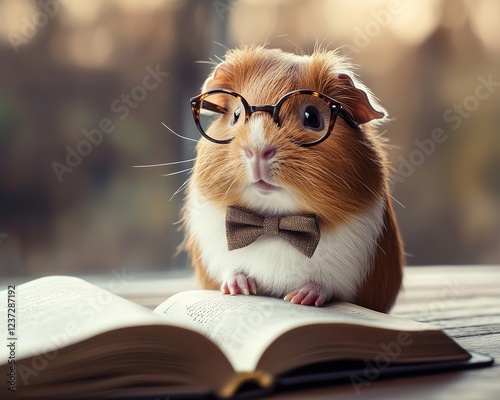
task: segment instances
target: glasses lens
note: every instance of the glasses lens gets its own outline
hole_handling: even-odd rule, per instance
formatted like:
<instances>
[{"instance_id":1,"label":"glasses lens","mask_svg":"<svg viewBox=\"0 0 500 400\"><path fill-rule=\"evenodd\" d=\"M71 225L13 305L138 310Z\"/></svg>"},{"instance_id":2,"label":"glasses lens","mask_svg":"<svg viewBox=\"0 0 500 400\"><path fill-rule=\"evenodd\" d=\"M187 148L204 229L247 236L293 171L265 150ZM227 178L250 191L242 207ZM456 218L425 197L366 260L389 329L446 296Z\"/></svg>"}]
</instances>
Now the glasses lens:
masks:
<instances>
[{"instance_id":1,"label":"glasses lens","mask_svg":"<svg viewBox=\"0 0 500 400\"><path fill-rule=\"evenodd\" d=\"M328 131L332 114L329 103L319 97L309 94L301 94L290 95L283 103L279 112L279 119L283 126L290 126L290 132L293 133L295 142L307 143L315 141L326 135Z\"/></svg>"},{"instance_id":2,"label":"glasses lens","mask_svg":"<svg viewBox=\"0 0 500 400\"><path fill-rule=\"evenodd\" d=\"M245 120L245 109L238 97L225 93L215 93L207 96L200 104L200 114L199 118L202 129L208 136L216 140L226 140L234 138L237 129L243 125Z\"/></svg>"}]
</instances>

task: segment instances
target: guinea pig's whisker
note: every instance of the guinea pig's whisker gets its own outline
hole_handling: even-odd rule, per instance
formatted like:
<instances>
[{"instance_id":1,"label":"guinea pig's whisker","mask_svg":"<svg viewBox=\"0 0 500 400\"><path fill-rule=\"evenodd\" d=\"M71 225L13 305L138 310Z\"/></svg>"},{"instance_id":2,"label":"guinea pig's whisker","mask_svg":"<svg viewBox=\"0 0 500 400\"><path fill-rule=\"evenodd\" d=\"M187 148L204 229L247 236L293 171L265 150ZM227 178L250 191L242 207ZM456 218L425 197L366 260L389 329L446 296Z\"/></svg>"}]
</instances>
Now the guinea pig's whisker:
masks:
<instances>
[{"instance_id":1,"label":"guinea pig's whisker","mask_svg":"<svg viewBox=\"0 0 500 400\"><path fill-rule=\"evenodd\" d=\"M333 173L332 174L333 177L338 179L341 182L350 190L351 190L351 187L350 186L344 179L337 175Z\"/></svg>"},{"instance_id":2,"label":"guinea pig's whisker","mask_svg":"<svg viewBox=\"0 0 500 400\"><path fill-rule=\"evenodd\" d=\"M218 161L220 162L214 164L212 160L208 157L205 157L205 159L198 157L197 162L198 167L202 167L205 165L210 163L216 167L224 164L224 161ZM170 201L178 194L184 190L187 186L191 177L188 177L173 194L170 198L169 201ZM194 169L192 168L180 171L169 174L168 174L162 176L167 176L181 173L191 171Z\"/></svg>"},{"instance_id":3,"label":"guinea pig's whisker","mask_svg":"<svg viewBox=\"0 0 500 400\"><path fill-rule=\"evenodd\" d=\"M336 174L332 172L330 172L330 177L340 185L344 185L347 189L351 190L351 188L350 186L343 178Z\"/></svg>"},{"instance_id":4,"label":"guinea pig's whisker","mask_svg":"<svg viewBox=\"0 0 500 400\"><path fill-rule=\"evenodd\" d=\"M367 189L375 196L376 196L375 192L365 184L362 180L358 179L359 184L360 183Z\"/></svg>"},{"instance_id":5,"label":"guinea pig's whisker","mask_svg":"<svg viewBox=\"0 0 500 400\"><path fill-rule=\"evenodd\" d=\"M178 194L184 190L187 186L191 177L188 177L181 185L173 194L170 198L169 201L170 201Z\"/></svg>"},{"instance_id":6,"label":"guinea pig's whisker","mask_svg":"<svg viewBox=\"0 0 500 400\"><path fill-rule=\"evenodd\" d=\"M213 162L213 160L207 158L203 160L199 158L198 157L197 164L197 168L200 169L204 168L206 164L207 166L209 163L212 167L217 168L218 168L224 164L225 164L225 161L222 160L217 162Z\"/></svg>"},{"instance_id":7,"label":"guinea pig's whisker","mask_svg":"<svg viewBox=\"0 0 500 400\"><path fill-rule=\"evenodd\" d=\"M192 171L193 169L194 168L189 168L187 169L181 170L166 174L162 174L161 176L165 177L169 176L176 175Z\"/></svg>"},{"instance_id":8,"label":"guinea pig's whisker","mask_svg":"<svg viewBox=\"0 0 500 400\"><path fill-rule=\"evenodd\" d=\"M313 186L317 189L320 190L320 187L314 183L314 181L307 176L301 173L300 172L299 176L298 176L301 181L303 181L307 182Z\"/></svg>"},{"instance_id":9,"label":"guinea pig's whisker","mask_svg":"<svg viewBox=\"0 0 500 400\"><path fill-rule=\"evenodd\" d=\"M166 124L162 122L162 125L165 127L172 133L176 136L182 139L184 139L189 141L198 142L198 140L197 140L183 136L177 133L172 129L166 125Z\"/></svg>"},{"instance_id":10,"label":"guinea pig's whisker","mask_svg":"<svg viewBox=\"0 0 500 400\"><path fill-rule=\"evenodd\" d=\"M402 207L404 208L406 207L391 194L389 194L391 198L392 199L398 204ZM375 192L371 189L363 182L360 180L358 180L361 184L367 188L371 193L375 195Z\"/></svg>"},{"instance_id":11,"label":"guinea pig's whisker","mask_svg":"<svg viewBox=\"0 0 500 400\"><path fill-rule=\"evenodd\" d=\"M147 168L154 167L167 166L180 164L189 162L193 162L196 158L192 158L192 159L183 160L172 162L162 163L158 164L142 165L137 165L131 167L133 168Z\"/></svg>"},{"instance_id":12,"label":"guinea pig's whisker","mask_svg":"<svg viewBox=\"0 0 500 400\"><path fill-rule=\"evenodd\" d=\"M392 195L390 194L391 199L392 199L402 207L405 208L405 206Z\"/></svg>"},{"instance_id":13,"label":"guinea pig's whisker","mask_svg":"<svg viewBox=\"0 0 500 400\"><path fill-rule=\"evenodd\" d=\"M230 190L234 184L237 180L237 177L235 177L232 182L227 189L220 203L222 204L225 200Z\"/></svg>"},{"instance_id":14,"label":"guinea pig's whisker","mask_svg":"<svg viewBox=\"0 0 500 400\"><path fill-rule=\"evenodd\" d=\"M210 65L215 66L219 63L218 62L213 60L201 60L197 61L194 61L194 63L199 64L206 64Z\"/></svg>"},{"instance_id":15,"label":"guinea pig's whisker","mask_svg":"<svg viewBox=\"0 0 500 400\"><path fill-rule=\"evenodd\" d=\"M376 240L370 236L368 236L368 239L377 246L380 250L381 251L386 255L388 255L387 254L383 248L380 245L377 240ZM364 221L369 223L369 221L367 221L363 218L360 219Z\"/></svg>"}]
</instances>

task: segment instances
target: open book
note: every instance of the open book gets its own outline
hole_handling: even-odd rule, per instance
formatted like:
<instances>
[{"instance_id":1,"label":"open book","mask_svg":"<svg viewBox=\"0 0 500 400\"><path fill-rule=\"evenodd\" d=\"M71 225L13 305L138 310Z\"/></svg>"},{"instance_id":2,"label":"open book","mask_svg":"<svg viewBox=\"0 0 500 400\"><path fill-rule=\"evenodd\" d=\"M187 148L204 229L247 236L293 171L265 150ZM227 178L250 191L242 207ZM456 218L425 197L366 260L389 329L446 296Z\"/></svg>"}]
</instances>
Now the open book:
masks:
<instances>
[{"instance_id":1,"label":"open book","mask_svg":"<svg viewBox=\"0 0 500 400\"><path fill-rule=\"evenodd\" d=\"M461 364L469 362L471 355L440 330L420 323L375 312L348 303L337 303L318 308L297 305L278 299L254 296L228 296L215 291L189 291L176 294L152 311L119 297L78 278L70 277L45 277L0 292L0 330L8 344L0 347L0 371L4 387L0 388L3 398L70 398L74 396L139 396L177 394L215 394L224 398L235 394L243 386L267 388L310 380L316 376L328 378L332 362L358 361L382 371L400 366ZM355 386L368 379L361 369L358 375L342 370Z\"/></svg>"}]
</instances>

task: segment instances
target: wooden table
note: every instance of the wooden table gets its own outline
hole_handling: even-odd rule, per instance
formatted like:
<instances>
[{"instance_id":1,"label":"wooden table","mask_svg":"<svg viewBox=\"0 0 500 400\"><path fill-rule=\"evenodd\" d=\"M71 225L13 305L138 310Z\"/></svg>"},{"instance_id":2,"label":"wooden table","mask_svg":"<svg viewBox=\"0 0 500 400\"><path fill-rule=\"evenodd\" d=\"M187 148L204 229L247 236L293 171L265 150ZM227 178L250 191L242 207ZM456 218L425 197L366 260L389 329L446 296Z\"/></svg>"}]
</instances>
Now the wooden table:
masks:
<instances>
[{"instance_id":1,"label":"wooden table","mask_svg":"<svg viewBox=\"0 0 500 400\"><path fill-rule=\"evenodd\" d=\"M439 326L468 350L492 355L498 362L491 367L471 370L448 372L410 377L396 378L374 381L358 395L350 383L345 383L278 393L267 398L274 399L342 399L362 397L372 399L457 399L500 399L500 266L434 266L430 267L406 267L404 287L392 312L393 315L406 317ZM125 292L119 294L146 306L152 308L165 299L165 288L172 292L190 289L192 285L189 279L181 277L177 279L151 281L146 291L143 283L139 280L130 284Z\"/></svg>"}]
</instances>

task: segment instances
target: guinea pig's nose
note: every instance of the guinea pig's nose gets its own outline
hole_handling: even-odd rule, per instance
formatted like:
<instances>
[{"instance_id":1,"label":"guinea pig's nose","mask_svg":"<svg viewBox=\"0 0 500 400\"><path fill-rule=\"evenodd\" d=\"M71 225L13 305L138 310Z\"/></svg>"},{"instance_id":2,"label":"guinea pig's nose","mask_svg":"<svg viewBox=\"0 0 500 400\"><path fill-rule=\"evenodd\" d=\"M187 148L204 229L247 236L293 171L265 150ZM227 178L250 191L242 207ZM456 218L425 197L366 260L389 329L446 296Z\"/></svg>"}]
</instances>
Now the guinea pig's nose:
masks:
<instances>
[{"instance_id":1,"label":"guinea pig's nose","mask_svg":"<svg viewBox=\"0 0 500 400\"><path fill-rule=\"evenodd\" d=\"M255 157L261 159L268 160L272 158L276 153L277 149L275 148L277 147L269 146L262 149L255 149L245 148L245 153L247 157L247 158L251 159Z\"/></svg>"}]
</instances>

